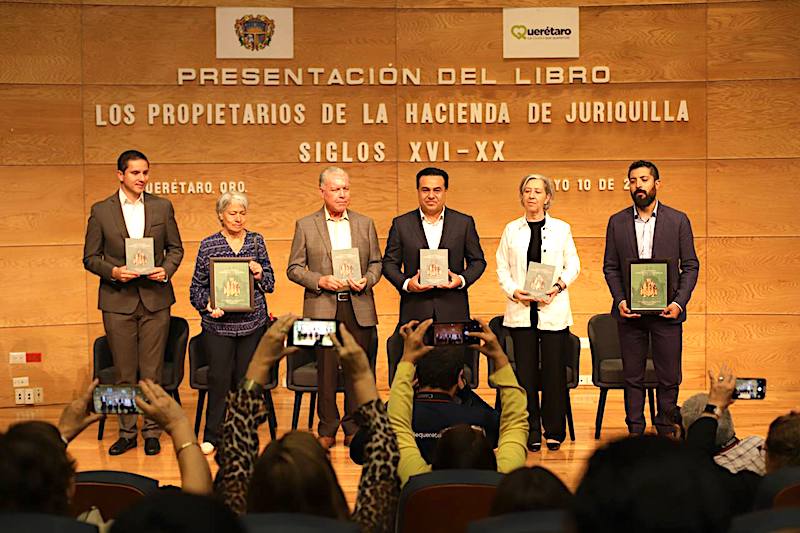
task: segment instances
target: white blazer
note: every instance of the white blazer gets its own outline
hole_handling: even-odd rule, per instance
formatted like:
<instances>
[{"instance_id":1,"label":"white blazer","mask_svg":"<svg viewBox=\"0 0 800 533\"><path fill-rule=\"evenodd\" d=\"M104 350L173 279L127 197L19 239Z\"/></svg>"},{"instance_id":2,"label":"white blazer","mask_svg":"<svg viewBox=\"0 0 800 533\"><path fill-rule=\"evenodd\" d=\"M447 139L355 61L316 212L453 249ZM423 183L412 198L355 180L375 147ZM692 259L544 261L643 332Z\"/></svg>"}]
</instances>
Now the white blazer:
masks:
<instances>
[{"instance_id":1,"label":"white blazer","mask_svg":"<svg viewBox=\"0 0 800 533\"><path fill-rule=\"evenodd\" d=\"M523 288L526 277L528 262L527 255L531 231L524 216L507 224L504 230L496 253L497 273L499 285L508 298L503 324L508 327L530 327L530 309L523 304L513 300L514 291ZM560 278L569 288L580 273L580 263L569 224L546 214L542 230L541 263L555 266L554 282ZM538 330L557 331L573 325L568 288L560 293L556 294L550 304L538 304Z\"/></svg>"}]
</instances>

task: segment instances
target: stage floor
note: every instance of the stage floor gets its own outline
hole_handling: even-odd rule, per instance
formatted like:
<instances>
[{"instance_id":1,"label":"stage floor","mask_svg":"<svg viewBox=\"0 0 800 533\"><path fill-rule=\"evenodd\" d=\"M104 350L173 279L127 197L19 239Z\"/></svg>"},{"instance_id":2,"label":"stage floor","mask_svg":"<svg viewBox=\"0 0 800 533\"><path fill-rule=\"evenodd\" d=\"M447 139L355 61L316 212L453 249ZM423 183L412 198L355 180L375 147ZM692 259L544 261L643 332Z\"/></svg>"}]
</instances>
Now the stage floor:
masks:
<instances>
[{"instance_id":1,"label":"stage floor","mask_svg":"<svg viewBox=\"0 0 800 533\"><path fill-rule=\"evenodd\" d=\"M572 391L571 397L576 437L574 442L567 439L559 451L553 452L543 449L540 453L528 453L528 465L539 464L553 471L572 489L578 485L586 462L596 448L605 442L626 435L621 390L609 391L601 439L594 440L594 425L599 391L593 386L582 386ZM97 426L92 426L70 444L69 451L76 460L79 470L105 469L130 471L158 479L163 484L179 485L180 480L178 467L169 437L161 437L162 451L160 455L151 457L145 456L141 437L138 448L116 457L108 456L107 449L117 438L117 424L115 418L108 418L103 441L97 441ZM737 436L758 435L765 436L770 422L777 416L798 408L800 393L782 393L779 397L772 395L762 401L739 401L731 407ZM331 459L350 505L354 502L361 468L350 461L347 448L342 445L343 436L338 434L336 447L331 450ZM0 429L5 430L10 424L20 421L38 419L56 422L63 406L51 406L6 408L0 410ZM273 394L278 420L278 435L284 434L290 428L294 397L292 392L279 387ZM183 406L188 416L193 422L197 399L196 392L187 388L181 390ZM308 399L306 394L300 418L300 428L306 428L308 410ZM479 393L490 403L494 403L494 391L490 389L478 389ZM262 446L269 441L268 428L264 425L260 432ZM688 397L698 391L681 391L681 400ZM213 475L217 469L212 456L208 456ZM380 395L387 399L389 391L383 390Z\"/></svg>"}]
</instances>

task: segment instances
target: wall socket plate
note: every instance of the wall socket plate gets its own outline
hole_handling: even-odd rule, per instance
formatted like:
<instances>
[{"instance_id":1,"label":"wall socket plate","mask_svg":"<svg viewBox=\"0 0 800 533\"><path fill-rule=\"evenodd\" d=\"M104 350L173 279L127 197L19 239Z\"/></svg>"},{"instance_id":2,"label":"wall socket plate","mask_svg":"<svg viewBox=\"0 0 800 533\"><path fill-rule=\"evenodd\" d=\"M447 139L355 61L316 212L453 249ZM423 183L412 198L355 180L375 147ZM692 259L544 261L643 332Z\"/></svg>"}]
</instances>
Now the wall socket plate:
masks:
<instances>
[{"instance_id":1,"label":"wall socket plate","mask_svg":"<svg viewBox=\"0 0 800 533\"><path fill-rule=\"evenodd\" d=\"M16 377L12 378L12 383L14 388L25 387L29 386L29 379L26 375L22 377Z\"/></svg>"},{"instance_id":2,"label":"wall socket plate","mask_svg":"<svg viewBox=\"0 0 800 533\"><path fill-rule=\"evenodd\" d=\"M23 405L25 402L24 389L20 388L18 388L14 390L15 394L15 404L18 405Z\"/></svg>"},{"instance_id":3,"label":"wall socket plate","mask_svg":"<svg viewBox=\"0 0 800 533\"><path fill-rule=\"evenodd\" d=\"M43 391L43 387L35 387L34 389L33 387L34 395L34 403L36 404L40 404L44 402Z\"/></svg>"},{"instance_id":4,"label":"wall socket plate","mask_svg":"<svg viewBox=\"0 0 800 533\"><path fill-rule=\"evenodd\" d=\"M26 364L26 352L9 352L9 364Z\"/></svg>"},{"instance_id":5,"label":"wall socket plate","mask_svg":"<svg viewBox=\"0 0 800 533\"><path fill-rule=\"evenodd\" d=\"M592 378L591 374L587 374L583 375L579 375L579 385L591 385L592 383Z\"/></svg>"},{"instance_id":6,"label":"wall socket plate","mask_svg":"<svg viewBox=\"0 0 800 533\"><path fill-rule=\"evenodd\" d=\"M35 402L34 388L26 388L24 390L23 388L24 394L24 403L27 405L33 405Z\"/></svg>"}]
</instances>

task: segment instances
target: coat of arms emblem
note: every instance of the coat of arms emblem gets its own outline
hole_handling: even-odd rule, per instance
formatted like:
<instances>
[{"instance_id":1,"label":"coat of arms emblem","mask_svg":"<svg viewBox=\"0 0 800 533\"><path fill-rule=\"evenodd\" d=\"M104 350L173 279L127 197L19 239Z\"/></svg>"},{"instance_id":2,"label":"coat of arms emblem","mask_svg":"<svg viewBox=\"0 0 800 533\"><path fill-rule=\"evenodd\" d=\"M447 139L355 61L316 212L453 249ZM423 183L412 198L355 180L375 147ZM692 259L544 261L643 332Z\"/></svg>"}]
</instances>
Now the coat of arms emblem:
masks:
<instances>
[{"instance_id":1,"label":"coat of arms emblem","mask_svg":"<svg viewBox=\"0 0 800 533\"><path fill-rule=\"evenodd\" d=\"M264 15L247 15L236 20L235 25L235 30L241 45L245 48L252 51L258 51L263 49L270 45L275 29L275 21Z\"/></svg>"}]
</instances>

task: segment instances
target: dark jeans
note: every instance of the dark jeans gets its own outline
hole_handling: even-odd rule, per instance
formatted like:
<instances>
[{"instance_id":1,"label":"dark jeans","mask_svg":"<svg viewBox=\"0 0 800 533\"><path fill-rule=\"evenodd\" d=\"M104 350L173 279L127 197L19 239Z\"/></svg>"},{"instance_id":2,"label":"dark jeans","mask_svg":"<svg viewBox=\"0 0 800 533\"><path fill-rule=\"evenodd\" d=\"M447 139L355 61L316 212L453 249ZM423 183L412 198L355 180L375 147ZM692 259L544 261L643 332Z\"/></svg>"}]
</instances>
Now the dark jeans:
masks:
<instances>
[{"instance_id":1,"label":"dark jeans","mask_svg":"<svg viewBox=\"0 0 800 533\"><path fill-rule=\"evenodd\" d=\"M206 330L201 337L203 343L202 348L208 359L209 366L208 377L208 403L204 433L204 441L217 445L220 435L221 426L224 419L227 393L243 379L255 351L267 327L263 325L248 335L237 337L230 337L217 335Z\"/></svg>"},{"instance_id":2,"label":"dark jeans","mask_svg":"<svg viewBox=\"0 0 800 533\"><path fill-rule=\"evenodd\" d=\"M566 435L566 366L564 354L569 329L557 331L546 331L531 327L529 328L509 328L513 343L517 378L521 386L526 390L529 427L529 442L540 442L544 426L544 438L564 442ZM539 391L542 395L540 408Z\"/></svg>"}]
</instances>

